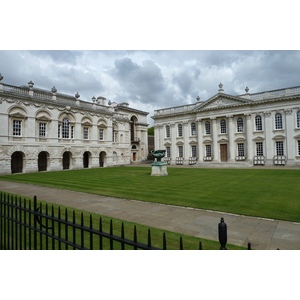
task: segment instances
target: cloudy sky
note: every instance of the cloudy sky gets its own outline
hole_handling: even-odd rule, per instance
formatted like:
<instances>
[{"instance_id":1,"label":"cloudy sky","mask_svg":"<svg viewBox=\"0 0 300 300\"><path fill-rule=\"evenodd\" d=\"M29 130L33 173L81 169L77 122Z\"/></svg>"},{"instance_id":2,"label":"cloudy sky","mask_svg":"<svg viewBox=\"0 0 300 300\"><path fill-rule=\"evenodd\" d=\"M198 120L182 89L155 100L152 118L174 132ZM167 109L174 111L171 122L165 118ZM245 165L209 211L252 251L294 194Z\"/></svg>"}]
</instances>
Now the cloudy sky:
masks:
<instances>
[{"instance_id":1,"label":"cloudy sky","mask_svg":"<svg viewBox=\"0 0 300 300\"><path fill-rule=\"evenodd\" d=\"M105 50L101 51L91 50L84 51L46 50L1 50L0 55L0 72L4 78L2 82L13 85L26 85L31 80L35 83L35 87L50 90L54 85L59 92L75 95L79 91L82 100L91 101L92 97L103 96L112 101L119 102L128 102L132 107L149 112L149 117L153 114L154 109L183 105L196 102L197 95L203 101L217 93L219 83L222 82L225 93L236 95L244 93L245 87L249 87L251 93L300 85L299 73L300 69L300 51L268 51L262 50L258 51L206 50L165 50L133 51L119 50L113 51ZM150 117L148 123L152 122Z\"/></svg>"},{"instance_id":2,"label":"cloudy sky","mask_svg":"<svg viewBox=\"0 0 300 300\"><path fill-rule=\"evenodd\" d=\"M1 17L0 72L4 78L3 83L20 86L25 85L32 79L36 87L50 90L54 85L59 92L74 95L79 92L82 100L91 101L92 97L102 96L114 102L128 102L132 107L149 112L148 122L151 126L153 122L150 117L155 109L194 103L199 95L202 102L217 93L219 83L222 82L225 93L236 95L243 93L247 85L251 93L300 85L300 54L298 43L298 17L293 0L286 0L285 7L279 4L252 0L250 5L243 5L237 0L220 1L212 0L205 3L193 0L179 1L163 1L153 0L150 5L142 5L140 1L134 0L122 1L116 0L107 2L86 0L85 4L74 2L53 0L42 6L40 1L28 0L26 1L6 1L1 7L4 13Z\"/></svg>"}]
</instances>

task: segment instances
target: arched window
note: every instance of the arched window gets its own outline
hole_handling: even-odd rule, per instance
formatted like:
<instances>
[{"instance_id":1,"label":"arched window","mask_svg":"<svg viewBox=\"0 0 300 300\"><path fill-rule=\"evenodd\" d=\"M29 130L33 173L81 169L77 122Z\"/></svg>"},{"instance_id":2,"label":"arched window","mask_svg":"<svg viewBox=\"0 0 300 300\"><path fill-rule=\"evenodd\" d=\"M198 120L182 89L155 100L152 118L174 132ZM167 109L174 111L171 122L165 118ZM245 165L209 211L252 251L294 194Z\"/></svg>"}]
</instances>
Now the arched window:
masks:
<instances>
[{"instance_id":1,"label":"arched window","mask_svg":"<svg viewBox=\"0 0 300 300\"><path fill-rule=\"evenodd\" d=\"M226 122L223 118L220 122L220 132L222 133L226 133Z\"/></svg>"},{"instance_id":2,"label":"arched window","mask_svg":"<svg viewBox=\"0 0 300 300\"><path fill-rule=\"evenodd\" d=\"M260 115L257 115L255 118L255 125L256 131L261 131L262 129L262 119Z\"/></svg>"},{"instance_id":3,"label":"arched window","mask_svg":"<svg viewBox=\"0 0 300 300\"><path fill-rule=\"evenodd\" d=\"M166 137L169 138L170 138L170 126L166 126Z\"/></svg>"},{"instance_id":4,"label":"arched window","mask_svg":"<svg viewBox=\"0 0 300 300\"><path fill-rule=\"evenodd\" d=\"M63 118L62 129L62 138L69 138L70 136L70 124L69 119L65 118L64 120Z\"/></svg>"},{"instance_id":5,"label":"arched window","mask_svg":"<svg viewBox=\"0 0 300 300\"><path fill-rule=\"evenodd\" d=\"M206 135L211 134L210 123L209 121L206 121L205 126L205 134L208 134Z\"/></svg>"},{"instance_id":6,"label":"arched window","mask_svg":"<svg viewBox=\"0 0 300 300\"><path fill-rule=\"evenodd\" d=\"M298 111L297 114L297 128L300 128L300 111Z\"/></svg>"},{"instance_id":7,"label":"arched window","mask_svg":"<svg viewBox=\"0 0 300 300\"><path fill-rule=\"evenodd\" d=\"M178 136L181 137L183 136L182 131L182 124L179 124L178 127Z\"/></svg>"},{"instance_id":8,"label":"arched window","mask_svg":"<svg viewBox=\"0 0 300 300\"><path fill-rule=\"evenodd\" d=\"M282 129L282 117L281 113L276 113L275 118L275 129Z\"/></svg>"},{"instance_id":9,"label":"arched window","mask_svg":"<svg viewBox=\"0 0 300 300\"><path fill-rule=\"evenodd\" d=\"M243 124L243 119L242 118L238 118L237 121L237 132L243 132L244 131Z\"/></svg>"},{"instance_id":10,"label":"arched window","mask_svg":"<svg viewBox=\"0 0 300 300\"><path fill-rule=\"evenodd\" d=\"M193 123L191 125L191 135L194 136L196 135L196 125L197 124Z\"/></svg>"}]
</instances>

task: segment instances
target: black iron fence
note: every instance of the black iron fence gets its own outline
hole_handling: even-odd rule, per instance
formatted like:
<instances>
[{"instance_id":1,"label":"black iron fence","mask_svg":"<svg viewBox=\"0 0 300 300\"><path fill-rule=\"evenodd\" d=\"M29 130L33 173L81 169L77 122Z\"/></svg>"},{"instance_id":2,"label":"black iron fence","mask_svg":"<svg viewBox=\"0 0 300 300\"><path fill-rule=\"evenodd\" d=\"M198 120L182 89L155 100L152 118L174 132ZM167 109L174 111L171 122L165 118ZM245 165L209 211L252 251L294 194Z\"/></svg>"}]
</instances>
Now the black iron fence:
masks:
<instances>
[{"instance_id":1,"label":"black iron fence","mask_svg":"<svg viewBox=\"0 0 300 300\"><path fill-rule=\"evenodd\" d=\"M85 215L80 212L79 221L74 210L70 212L67 208L63 210L59 207L38 202L35 195L33 200L15 196L5 193L0 193L0 250L66 250L70 249L89 250L111 250L115 249L120 250L134 249L155 250L167 250L167 242L166 235L164 232L161 239L161 248L153 247L150 228L148 230L146 243L138 242L137 229L135 225L131 231L132 239L125 238L125 229L123 222L119 229L120 235L114 234L114 225L112 220L109 221L107 232L103 231L103 221L101 217L95 221L92 215ZM227 227L222 217L219 227L219 240L221 245L220 250L226 250L227 236ZM179 249L183 251L184 247L182 237L180 237L179 244ZM202 250L202 244L200 240L199 245L199 250ZM247 249L251 249L250 242Z\"/></svg>"}]
</instances>

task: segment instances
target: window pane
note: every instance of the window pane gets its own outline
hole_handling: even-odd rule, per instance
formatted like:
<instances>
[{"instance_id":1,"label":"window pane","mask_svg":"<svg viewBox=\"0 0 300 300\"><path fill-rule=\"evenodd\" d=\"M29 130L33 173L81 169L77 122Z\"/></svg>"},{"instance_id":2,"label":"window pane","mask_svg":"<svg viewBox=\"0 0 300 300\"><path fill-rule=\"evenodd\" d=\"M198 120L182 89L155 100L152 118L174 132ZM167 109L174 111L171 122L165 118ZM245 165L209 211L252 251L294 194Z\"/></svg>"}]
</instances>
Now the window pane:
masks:
<instances>
[{"instance_id":1,"label":"window pane","mask_svg":"<svg viewBox=\"0 0 300 300\"><path fill-rule=\"evenodd\" d=\"M257 156L263 156L263 143L262 142L258 142L257 144L256 142L256 148Z\"/></svg>"},{"instance_id":2,"label":"window pane","mask_svg":"<svg viewBox=\"0 0 300 300\"><path fill-rule=\"evenodd\" d=\"M84 127L83 130L83 139L87 140L88 138L88 134L89 128L88 127Z\"/></svg>"},{"instance_id":3,"label":"window pane","mask_svg":"<svg viewBox=\"0 0 300 300\"><path fill-rule=\"evenodd\" d=\"M170 147L166 147L166 157L171 157Z\"/></svg>"},{"instance_id":4,"label":"window pane","mask_svg":"<svg viewBox=\"0 0 300 300\"><path fill-rule=\"evenodd\" d=\"M211 145L206 145L206 155L207 157L211 157Z\"/></svg>"},{"instance_id":5,"label":"window pane","mask_svg":"<svg viewBox=\"0 0 300 300\"><path fill-rule=\"evenodd\" d=\"M280 142L276 142L276 154L279 155L284 155L283 142L284 141L278 141Z\"/></svg>"},{"instance_id":6,"label":"window pane","mask_svg":"<svg viewBox=\"0 0 300 300\"><path fill-rule=\"evenodd\" d=\"M197 157L196 148L196 146L194 145L190 148L192 148L192 157Z\"/></svg>"},{"instance_id":7,"label":"window pane","mask_svg":"<svg viewBox=\"0 0 300 300\"><path fill-rule=\"evenodd\" d=\"M243 132L243 119L242 118L238 118L237 121L237 132Z\"/></svg>"},{"instance_id":8,"label":"window pane","mask_svg":"<svg viewBox=\"0 0 300 300\"><path fill-rule=\"evenodd\" d=\"M16 136L21 136L21 128L22 122L19 120L14 120L13 123L13 135Z\"/></svg>"},{"instance_id":9,"label":"window pane","mask_svg":"<svg viewBox=\"0 0 300 300\"><path fill-rule=\"evenodd\" d=\"M297 114L297 128L300 128L300 111L298 111Z\"/></svg>"},{"instance_id":10,"label":"window pane","mask_svg":"<svg viewBox=\"0 0 300 300\"><path fill-rule=\"evenodd\" d=\"M278 112L275 116L275 129L282 129L282 115L279 113Z\"/></svg>"},{"instance_id":11,"label":"window pane","mask_svg":"<svg viewBox=\"0 0 300 300\"><path fill-rule=\"evenodd\" d=\"M179 157L183 157L183 146L178 146Z\"/></svg>"},{"instance_id":12,"label":"window pane","mask_svg":"<svg viewBox=\"0 0 300 300\"><path fill-rule=\"evenodd\" d=\"M169 138L170 136L170 126L166 126L166 137Z\"/></svg>"},{"instance_id":13,"label":"window pane","mask_svg":"<svg viewBox=\"0 0 300 300\"><path fill-rule=\"evenodd\" d=\"M208 120L205 124L205 134L211 134L210 127L210 123Z\"/></svg>"},{"instance_id":14,"label":"window pane","mask_svg":"<svg viewBox=\"0 0 300 300\"><path fill-rule=\"evenodd\" d=\"M238 156L244 156L245 155L244 152L244 143L238 143Z\"/></svg>"},{"instance_id":15,"label":"window pane","mask_svg":"<svg viewBox=\"0 0 300 300\"><path fill-rule=\"evenodd\" d=\"M39 137L46 137L46 123L39 123Z\"/></svg>"},{"instance_id":16,"label":"window pane","mask_svg":"<svg viewBox=\"0 0 300 300\"><path fill-rule=\"evenodd\" d=\"M194 135L192 136L196 135L196 125L197 124L193 123L191 125L191 135Z\"/></svg>"},{"instance_id":17,"label":"window pane","mask_svg":"<svg viewBox=\"0 0 300 300\"><path fill-rule=\"evenodd\" d=\"M62 138L69 138L69 129L70 131L69 120L67 119L63 119L62 132Z\"/></svg>"},{"instance_id":18,"label":"window pane","mask_svg":"<svg viewBox=\"0 0 300 300\"><path fill-rule=\"evenodd\" d=\"M178 126L178 136L181 137L182 137L182 126L180 123Z\"/></svg>"},{"instance_id":19,"label":"window pane","mask_svg":"<svg viewBox=\"0 0 300 300\"><path fill-rule=\"evenodd\" d=\"M261 131L262 129L262 120L260 115L259 115L255 117L255 121L256 131Z\"/></svg>"},{"instance_id":20,"label":"window pane","mask_svg":"<svg viewBox=\"0 0 300 300\"><path fill-rule=\"evenodd\" d=\"M99 132L99 140L102 140L100 141L104 140L104 129L100 129Z\"/></svg>"},{"instance_id":21,"label":"window pane","mask_svg":"<svg viewBox=\"0 0 300 300\"><path fill-rule=\"evenodd\" d=\"M223 118L220 122L221 133L226 133L226 122Z\"/></svg>"}]
</instances>

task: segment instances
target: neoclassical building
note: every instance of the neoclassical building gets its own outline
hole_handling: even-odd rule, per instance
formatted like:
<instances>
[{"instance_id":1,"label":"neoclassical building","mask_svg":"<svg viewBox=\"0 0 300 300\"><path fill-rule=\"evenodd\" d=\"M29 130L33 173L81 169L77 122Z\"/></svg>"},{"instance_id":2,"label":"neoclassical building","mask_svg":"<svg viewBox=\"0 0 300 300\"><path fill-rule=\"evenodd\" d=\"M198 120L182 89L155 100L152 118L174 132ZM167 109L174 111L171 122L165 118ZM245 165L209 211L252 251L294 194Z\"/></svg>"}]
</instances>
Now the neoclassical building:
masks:
<instances>
[{"instance_id":1,"label":"neoclassical building","mask_svg":"<svg viewBox=\"0 0 300 300\"><path fill-rule=\"evenodd\" d=\"M166 159L171 164L196 164L200 166L223 167L239 167L262 166L300 167L300 87L286 88L258 93L250 94L248 88L245 89L246 93L242 95L231 95L224 93L223 86L220 83L218 93L205 101L200 101L199 96L196 103L182 106L156 110L153 115L155 131L155 149L166 149Z\"/></svg>"},{"instance_id":2,"label":"neoclassical building","mask_svg":"<svg viewBox=\"0 0 300 300\"><path fill-rule=\"evenodd\" d=\"M105 97L92 98L92 102L80 100L80 96L77 92L75 96L58 93L54 86L51 91L35 88L33 82L29 81L28 86L18 87L2 83L3 77L0 73L0 174L6 174L26 172L51 171L69 169L94 168L129 164L133 162L139 162L147 159L148 150L147 131L147 112L142 111L129 107L127 103L106 103Z\"/></svg>"}]
</instances>

